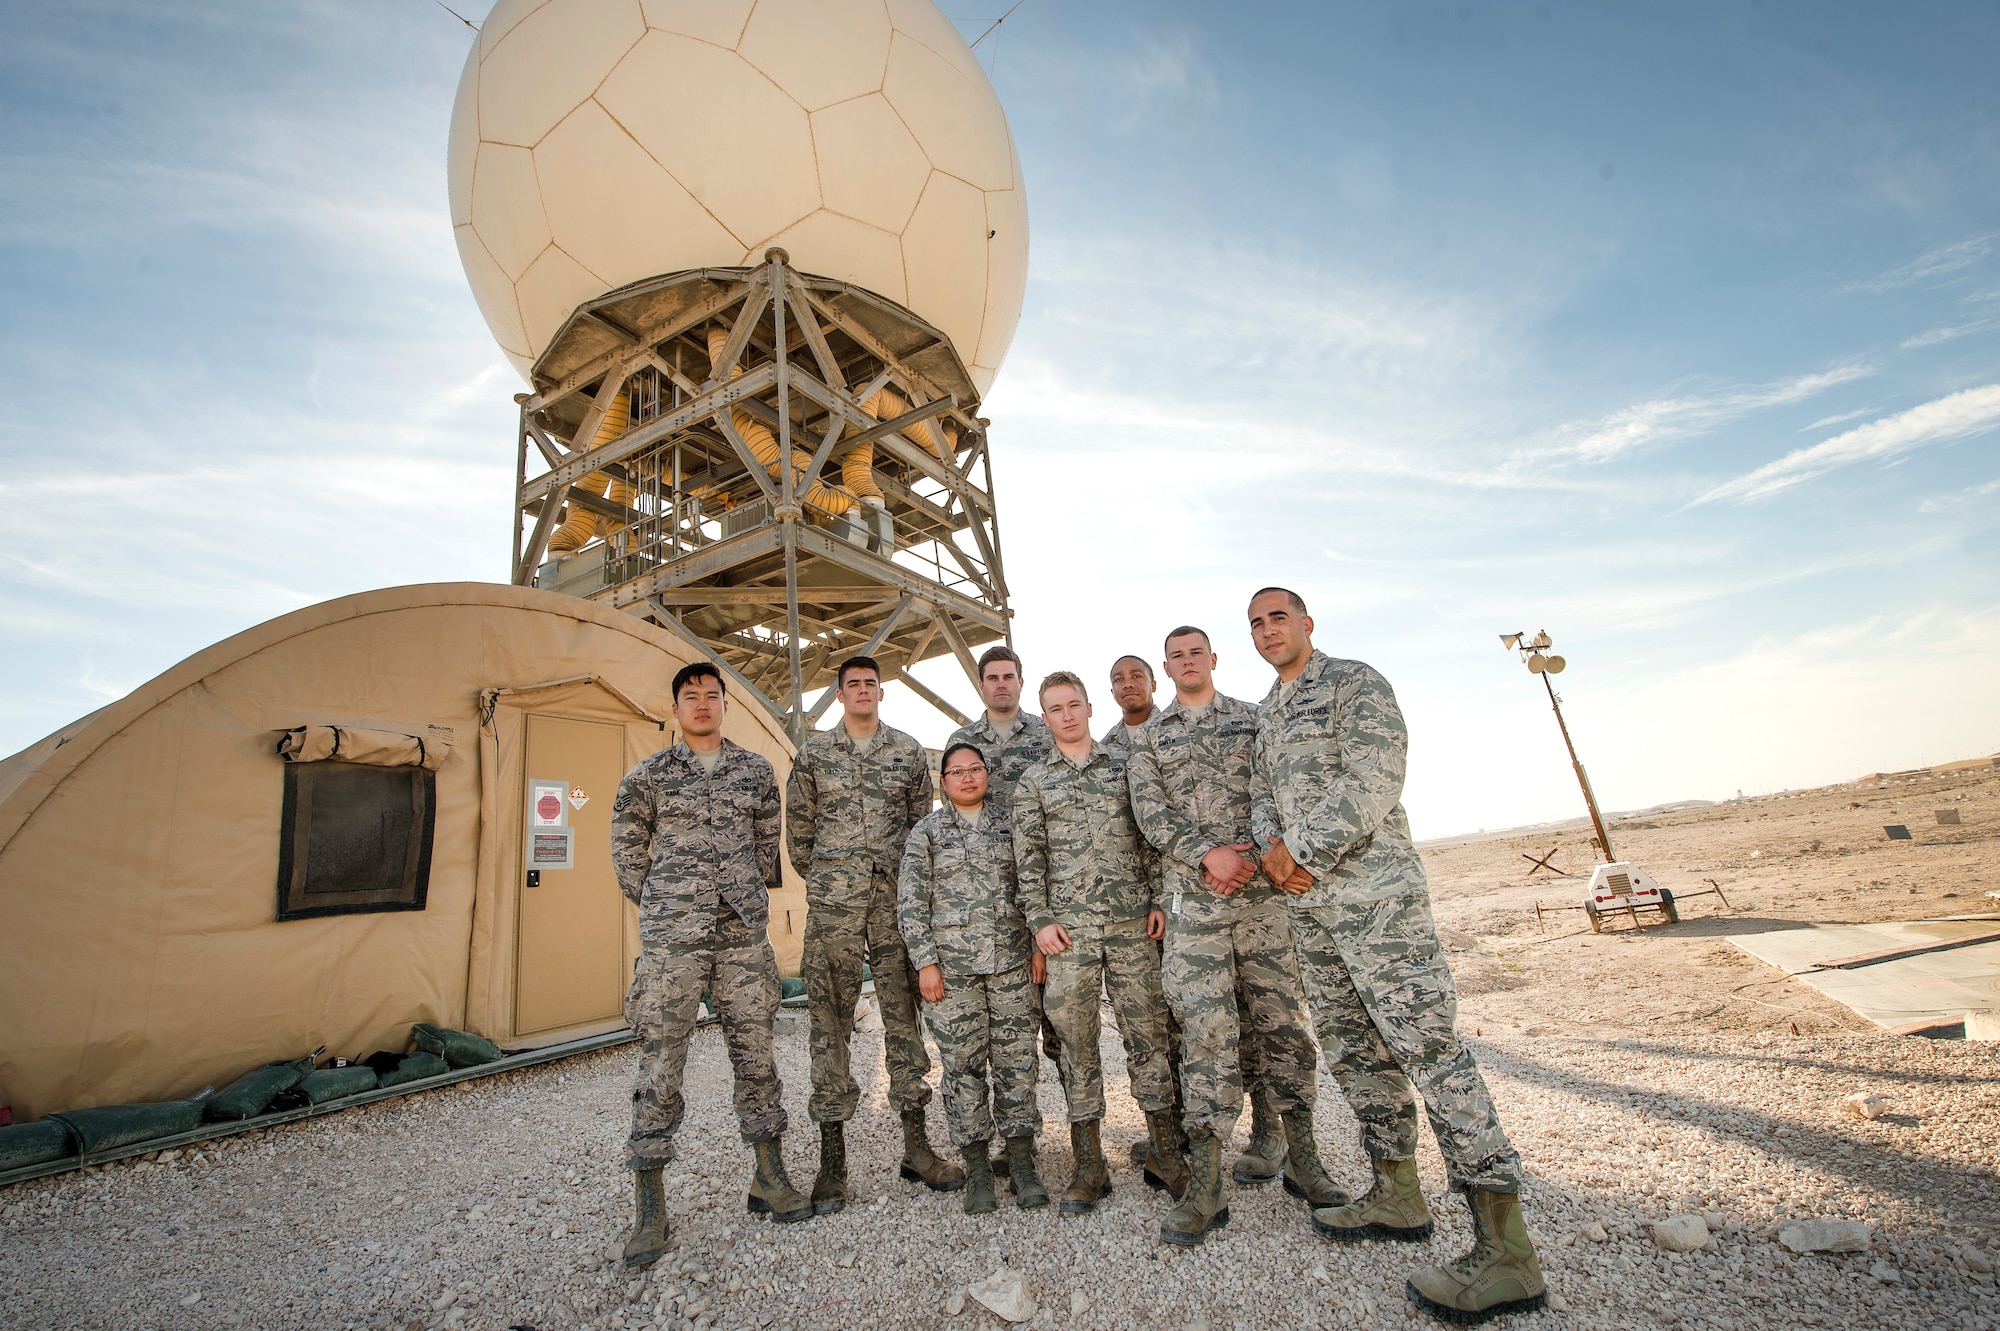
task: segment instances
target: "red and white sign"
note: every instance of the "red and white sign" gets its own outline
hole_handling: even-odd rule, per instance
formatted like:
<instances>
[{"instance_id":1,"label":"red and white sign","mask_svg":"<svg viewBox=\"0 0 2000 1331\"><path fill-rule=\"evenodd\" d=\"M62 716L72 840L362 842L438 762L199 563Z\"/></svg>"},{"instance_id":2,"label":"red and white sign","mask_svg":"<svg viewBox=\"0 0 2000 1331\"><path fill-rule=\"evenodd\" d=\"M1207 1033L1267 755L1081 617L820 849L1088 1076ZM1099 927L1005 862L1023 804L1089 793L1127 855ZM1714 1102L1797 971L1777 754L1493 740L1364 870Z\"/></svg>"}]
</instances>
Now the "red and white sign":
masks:
<instances>
[{"instance_id":1,"label":"red and white sign","mask_svg":"<svg viewBox=\"0 0 2000 1331\"><path fill-rule=\"evenodd\" d=\"M581 786L575 786L569 791L568 802L572 808L579 811L588 803L590 798Z\"/></svg>"},{"instance_id":2,"label":"red and white sign","mask_svg":"<svg viewBox=\"0 0 2000 1331\"><path fill-rule=\"evenodd\" d=\"M536 780L530 782L529 810L531 826L538 829L567 826L567 810L564 803L564 794L566 783Z\"/></svg>"}]
</instances>

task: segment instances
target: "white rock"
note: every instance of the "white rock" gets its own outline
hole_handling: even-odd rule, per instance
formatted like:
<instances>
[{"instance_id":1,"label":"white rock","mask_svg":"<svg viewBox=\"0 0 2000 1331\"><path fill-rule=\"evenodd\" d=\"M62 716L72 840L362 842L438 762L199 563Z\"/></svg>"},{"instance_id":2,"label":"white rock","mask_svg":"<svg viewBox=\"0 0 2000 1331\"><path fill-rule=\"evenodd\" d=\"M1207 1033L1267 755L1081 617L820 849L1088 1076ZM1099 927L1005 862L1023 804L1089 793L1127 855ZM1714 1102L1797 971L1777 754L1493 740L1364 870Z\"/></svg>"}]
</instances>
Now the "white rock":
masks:
<instances>
[{"instance_id":1,"label":"white rock","mask_svg":"<svg viewBox=\"0 0 2000 1331\"><path fill-rule=\"evenodd\" d=\"M1900 1271L1887 1261L1879 1259L1872 1263L1869 1269L1869 1275L1881 1283L1890 1284L1901 1283L1902 1277Z\"/></svg>"},{"instance_id":2,"label":"white rock","mask_svg":"<svg viewBox=\"0 0 2000 1331\"><path fill-rule=\"evenodd\" d=\"M963 1312L966 1301L966 1291L954 1289L946 1298L944 1305L945 1315L955 1317Z\"/></svg>"},{"instance_id":3,"label":"white rock","mask_svg":"<svg viewBox=\"0 0 2000 1331\"><path fill-rule=\"evenodd\" d=\"M193 1308L201 1301L202 1295L200 1291L194 1291L180 1300L181 1306L185 1308Z\"/></svg>"},{"instance_id":4,"label":"white rock","mask_svg":"<svg viewBox=\"0 0 2000 1331\"><path fill-rule=\"evenodd\" d=\"M1703 1218L1711 1233L1719 1232L1727 1225L1727 1218L1723 1213L1711 1211L1704 1214Z\"/></svg>"},{"instance_id":5,"label":"white rock","mask_svg":"<svg viewBox=\"0 0 2000 1331\"><path fill-rule=\"evenodd\" d=\"M1083 1316L1088 1310L1090 1305L1087 1297L1082 1290L1074 1290L1070 1297L1070 1317L1075 1318Z\"/></svg>"},{"instance_id":6,"label":"white rock","mask_svg":"<svg viewBox=\"0 0 2000 1331\"><path fill-rule=\"evenodd\" d=\"M1961 1256L1966 1266L1976 1273L1991 1274L1994 1270L1994 1263L1985 1253L1974 1247L1968 1246L1963 1249Z\"/></svg>"},{"instance_id":7,"label":"white rock","mask_svg":"<svg viewBox=\"0 0 2000 1331\"><path fill-rule=\"evenodd\" d=\"M1850 1113L1868 1120L1874 1120L1887 1111L1889 1102L1882 1097L1867 1092L1858 1092L1847 1096L1841 1101Z\"/></svg>"},{"instance_id":8,"label":"white rock","mask_svg":"<svg viewBox=\"0 0 2000 1331\"><path fill-rule=\"evenodd\" d=\"M1872 1233L1870 1226L1858 1221L1832 1219L1789 1220L1780 1224L1775 1235L1777 1242L1794 1252L1862 1252L1868 1249Z\"/></svg>"},{"instance_id":9,"label":"white rock","mask_svg":"<svg viewBox=\"0 0 2000 1331\"><path fill-rule=\"evenodd\" d=\"M967 1291L970 1297L1005 1321L1013 1323L1023 1322L1034 1316L1038 1306L1022 1272L1002 1266L988 1276L972 1284Z\"/></svg>"},{"instance_id":10,"label":"white rock","mask_svg":"<svg viewBox=\"0 0 2000 1331\"><path fill-rule=\"evenodd\" d=\"M1551 1311L1560 1312L1568 1311L1569 1302L1557 1292L1550 1290L1548 1294L1548 1307Z\"/></svg>"},{"instance_id":11,"label":"white rock","mask_svg":"<svg viewBox=\"0 0 2000 1331\"><path fill-rule=\"evenodd\" d=\"M1579 1236L1590 1243L1605 1243L1609 1237L1608 1232L1602 1224L1596 1221L1591 1221L1582 1226L1579 1231Z\"/></svg>"},{"instance_id":12,"label":"white rock","mask_svg":"<svg viewBox=\"0 0 2000 1331\"><path fill-rule=\"evenodd\" d=\"M1706 1247L1710 1241L1709 1230L1702 1215L1677 1214L1652 1225L1652 1233L1656 1245L1669 1252L1692 1252Z\"/></svg>"}]
</instances>

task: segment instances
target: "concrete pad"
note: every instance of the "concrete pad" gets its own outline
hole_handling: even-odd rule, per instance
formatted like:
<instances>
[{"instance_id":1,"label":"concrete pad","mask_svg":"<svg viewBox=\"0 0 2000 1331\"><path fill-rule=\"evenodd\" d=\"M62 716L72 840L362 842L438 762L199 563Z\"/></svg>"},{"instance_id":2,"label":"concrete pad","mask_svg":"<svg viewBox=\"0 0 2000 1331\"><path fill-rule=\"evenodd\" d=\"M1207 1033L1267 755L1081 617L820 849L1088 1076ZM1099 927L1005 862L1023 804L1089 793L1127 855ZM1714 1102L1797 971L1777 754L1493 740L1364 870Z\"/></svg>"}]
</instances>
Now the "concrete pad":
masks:
<instances>
[{"instance_id":1,"label":"concrete pad","mask_svg":"<svg viewBox=\"0 0 2000 1331\"><path fill-rule=\"evenodd\" d=\"M1876 1024L1891 1029L1926 1020L1945 1021L1968 1013L2000 1009L2000 941L1984 942L1847 969L1822 969L1828 962L1873 953L1938 944L1994 932L1995 920L1990 919L1915 921L1788 930L1730 937L1730 941L1745 952L1794 976Z\"/></svg>"}]
</instances>

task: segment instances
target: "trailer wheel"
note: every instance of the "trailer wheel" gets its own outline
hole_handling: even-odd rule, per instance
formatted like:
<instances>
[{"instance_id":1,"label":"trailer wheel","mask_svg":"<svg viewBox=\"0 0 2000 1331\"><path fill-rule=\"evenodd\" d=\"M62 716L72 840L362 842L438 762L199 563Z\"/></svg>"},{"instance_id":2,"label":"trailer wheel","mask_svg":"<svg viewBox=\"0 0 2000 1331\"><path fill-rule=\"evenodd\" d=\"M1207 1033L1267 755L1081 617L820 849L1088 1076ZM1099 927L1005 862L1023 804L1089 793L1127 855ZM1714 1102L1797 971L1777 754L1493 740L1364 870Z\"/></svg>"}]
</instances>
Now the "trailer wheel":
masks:
<instances>
[{"instance_id":1,"label":"trailer wheel","mask_svg":"<svg viewBox=\"0 0 2000 1331\"><path fill-rule=\"evenodd\" d=\"M1599 911L1593 902L1586 902L1584 907L1591 932L1595 934L1602 932L1602 921Z\"/></svg>"},{"instance_id":2,"label":"trailer wheel","mask_svg":"<svg viewBox=\"0 0 2000 1331\"><path fill-rule=\"evenodd\" d=\"M1667 923L1678 923L1680 919L1671 890L1663 888L1660 890L1661 910Z\"/></svg>"}]
</instances>

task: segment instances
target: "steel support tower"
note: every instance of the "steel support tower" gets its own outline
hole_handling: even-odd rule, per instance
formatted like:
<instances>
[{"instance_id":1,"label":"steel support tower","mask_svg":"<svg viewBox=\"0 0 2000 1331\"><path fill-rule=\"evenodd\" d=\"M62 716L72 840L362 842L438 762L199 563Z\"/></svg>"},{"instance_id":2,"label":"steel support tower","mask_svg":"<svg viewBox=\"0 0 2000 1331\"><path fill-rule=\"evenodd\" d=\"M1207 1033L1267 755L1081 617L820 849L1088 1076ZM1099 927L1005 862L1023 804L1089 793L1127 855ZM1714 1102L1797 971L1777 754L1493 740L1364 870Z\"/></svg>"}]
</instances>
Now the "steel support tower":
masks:
<instances>
[{"instance_id":1,"label":"steel support tower","mask_svg":"<svg viewBox=\"0 0 2000 1331\"><path fill-rule=\"evenodd\" d=\"M537 361L520 406L513 580L618 606L661 625L721 664L733 686L775 714L798 743L832 702L834 666L855 653L877 657L884 671L962 725L966 716L908 673L914 663L950 652L977 688L974 648L1011 635L985 420L977 416L978 394L949 338L904 307L849 283L797 272L782 249L769 250L761 266L676 272L633 284L579 305Z\"/></svg>"}]
</instances>

